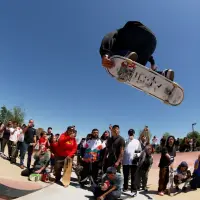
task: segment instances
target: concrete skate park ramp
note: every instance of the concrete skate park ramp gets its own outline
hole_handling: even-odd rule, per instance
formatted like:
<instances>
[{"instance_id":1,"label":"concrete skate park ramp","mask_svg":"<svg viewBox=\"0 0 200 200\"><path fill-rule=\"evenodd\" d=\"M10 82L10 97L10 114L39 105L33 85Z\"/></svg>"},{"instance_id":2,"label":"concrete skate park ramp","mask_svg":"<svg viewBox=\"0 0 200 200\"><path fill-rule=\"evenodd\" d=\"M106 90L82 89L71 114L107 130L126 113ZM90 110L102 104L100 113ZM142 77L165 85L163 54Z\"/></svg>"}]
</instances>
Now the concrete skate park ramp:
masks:
<instances>
[{"instance_id":1,"label":"concrete skate park ramp","mask_svg":"<svg viewBox=\"0 0 200 200\"><path fill-rule=\"evenodd\" d=\"M194 166L194 163L197 158L198 160L198 155L200 155L200 151L195 151L197 152L177 152L176 155L174 163L174 167L177 167L182 161L186 161L191 168L195 167ZM157 170L158 166L160 160L161 154L153 154L153 164L152 168Z\"/></svg>"},{"instance_id":2,"label":"concrete skate park ramp","mask_svg":"<svg viewBox=\"0 0 200 200\"><path fill-rule=\"evenodd\" d=\"M37 191L43 188L42 184L25 181L20 181L9 179L4 178L0 178L0 200L5 199L7 200L19 198L19 197L24 196Z\"/></svg>"}]
</instances>

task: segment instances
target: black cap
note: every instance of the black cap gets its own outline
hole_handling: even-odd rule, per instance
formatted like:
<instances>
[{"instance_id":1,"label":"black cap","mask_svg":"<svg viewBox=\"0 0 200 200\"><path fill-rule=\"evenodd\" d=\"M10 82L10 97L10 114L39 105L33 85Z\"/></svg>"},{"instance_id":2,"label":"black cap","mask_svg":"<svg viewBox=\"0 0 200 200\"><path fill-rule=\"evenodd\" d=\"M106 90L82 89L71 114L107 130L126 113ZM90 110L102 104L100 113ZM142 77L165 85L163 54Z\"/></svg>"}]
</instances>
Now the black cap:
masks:
<instances>
[{"instance_id":1,"label":"black cap","mask_svg":"<svg viewBox=\"0 0 200 200\"><path fill-rule=\"evenodd\" d=\"M115 167L108 167L106 171L107 174L116 174L116 172L117 172Z\"/></svg>"},{"instance_id":2,"label":"black cap","mask_svg":"<svg viewBox=\"0 0 200 200\"><path fill-rule=\"evenodd\" d=\"M74 127L75 126L68 126L67 129L67 131L72 129L75 130Z\"/></svg>"},{"instance_id":3,"label":"black cap","mask_svg":"<svg viewBox=\"0 0 200 200\"><path fill-rule=\"evenodd\" d=\"M133 129L129 129L128 134L130 135L134 135L135 134L135 130Z\"/></svg>"},{"instance_id":4,"label":"black cap","mask_svg":"<svg viewBox=\"0 0 200 200\"><path fill-rule=\"evenodd\" d=\"M52 127L48 127L48 131L50 128L52 131Z\"/></svg>"}]
</instances>

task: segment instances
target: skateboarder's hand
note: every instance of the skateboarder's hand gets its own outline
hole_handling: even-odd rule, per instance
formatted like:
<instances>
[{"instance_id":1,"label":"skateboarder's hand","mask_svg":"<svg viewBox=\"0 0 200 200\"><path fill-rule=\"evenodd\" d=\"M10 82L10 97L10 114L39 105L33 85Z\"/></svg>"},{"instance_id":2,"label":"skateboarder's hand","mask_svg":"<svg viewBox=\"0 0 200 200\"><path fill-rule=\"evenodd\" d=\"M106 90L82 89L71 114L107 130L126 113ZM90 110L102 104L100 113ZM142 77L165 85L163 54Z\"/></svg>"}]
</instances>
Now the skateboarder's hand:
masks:
<instances>
[{"instance_id":1,"label":"skateboarder's hand","mask_svg":"<svg viewBox=\"0 0 200 200\"><path fill-rule=\"evenodd\" d=\"M157 69L157 66L155 65L151 65L151 69L154 71L158 70Z\"/></svg>"},{"instance_id":2,"label":"skateboarder's hand","mask_svg":"<svg viewBox=\"0 0 200 200\"><path fill-rule=\"evenodd\" d=\"M113 61L110 60L107 55L106 55L102 57L102 65L107 68L112 68L114 65Z\"/></svg>"}]
</instances>

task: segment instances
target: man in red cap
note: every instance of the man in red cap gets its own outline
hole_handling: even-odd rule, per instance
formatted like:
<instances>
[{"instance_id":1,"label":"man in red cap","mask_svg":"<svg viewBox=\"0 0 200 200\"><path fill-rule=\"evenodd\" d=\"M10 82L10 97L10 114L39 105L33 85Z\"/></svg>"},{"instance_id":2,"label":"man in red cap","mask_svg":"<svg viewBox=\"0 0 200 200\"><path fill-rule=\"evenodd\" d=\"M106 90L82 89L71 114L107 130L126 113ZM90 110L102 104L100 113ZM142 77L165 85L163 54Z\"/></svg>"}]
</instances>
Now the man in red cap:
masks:
<instances>
[{"instance_id":1,"label":"man in red cap","mask_svg":"<svg viewBox=\"0 0 200 200\"><path fill-rule=\"evenodd\" d=\"M66 157L68 157L73 158L73 157L77 150L77 145L75 137L75 131L74 126L69 126L66 131L62 134L60 136L58 140L58 144L56 149L55 164L54 171L55 169L55 174L56 182L59 182L61 178L61 172L64 165L64 161Z\"/></svg>"}]
</instances>

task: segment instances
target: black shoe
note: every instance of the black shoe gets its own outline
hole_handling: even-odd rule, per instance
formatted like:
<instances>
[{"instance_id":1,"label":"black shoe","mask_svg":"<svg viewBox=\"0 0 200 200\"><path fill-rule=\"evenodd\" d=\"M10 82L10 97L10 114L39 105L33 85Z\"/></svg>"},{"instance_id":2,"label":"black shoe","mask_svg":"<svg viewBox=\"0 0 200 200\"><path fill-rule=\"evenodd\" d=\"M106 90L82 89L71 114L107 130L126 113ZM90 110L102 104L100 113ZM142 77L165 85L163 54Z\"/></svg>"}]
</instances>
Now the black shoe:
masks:
<instances>
[{"instance_id":1,"label":"black shoe","mask_svg":"<svg viewBox=\"0 0 200 200\"><path fill-rule=\"evenodd\" d=\"M183 187L182 190L183 192L187 192L187 188L185 187Z\"/></svg>"},{"instance_id":2,"label":"black shoe","mask_svg":"<svg viewBox=\"0 0 200 200\"><path fill-rule=\"evenodd\" d=\"M146 192L148 192L148 188L146 187L142 187L142 191L143 190Z\"/></svg>"},{"instance_id":3,"label":"black shoe","mask_svg":"<svg viewBox=\"0 0 200 200\"><path fill-rule=\"evenodd\" d=\"M176 190L179 191L181 189L177 186L176 185Z\"/></svg>"},{"instance_id":4,"label":"black shoe","mask_svg":"<svg viewBox=\"0 0 200 200\"><path fill-rule=\"evenodd\" d=\"M166 77L168 79L172 81L174 81L174 71L170 69L166 69L168 70L164 70L162 73L162 75Z\"/></svg>"},{"instance_id":5,"label":"black shoe","mask_svg":"<svg viewBox=\"0 0 200 200\"><path fill-rule=\"evenodd\" d=\"M123 189L123 191L125 194L128 190L129 189Z\"/></svg>"},{"instance_id":6,"label":"black shoe","mask_svg":"<svg viewBox=\"0 0 200 200\"><path fill-rule=\"evenodd\" d=\"M132 52L126 57L128 58L132 60L132 61L136 61L138 58L138 57L137 53L133 52Z\"/></svg>"},{"instance_id":7,"label":"black shoe","mask_svg":"<svg viewBox=\"0 0 200 200\"><path fill-rule=\"evenodd\" d=\"M85 184L86 183L79 182L81 188L84 188Z\"/></svg>"},{"instance_id":8,"label":"black shoe","mask_svg":"<svg viewBox=\"0 0 200 200\"><path fill-rule=\"evenodd\" d=\"M138 196L137 195L137 191L133 191L132 189L131 194L131 196L134 197Z\"/></svg>"}]
</instances>

